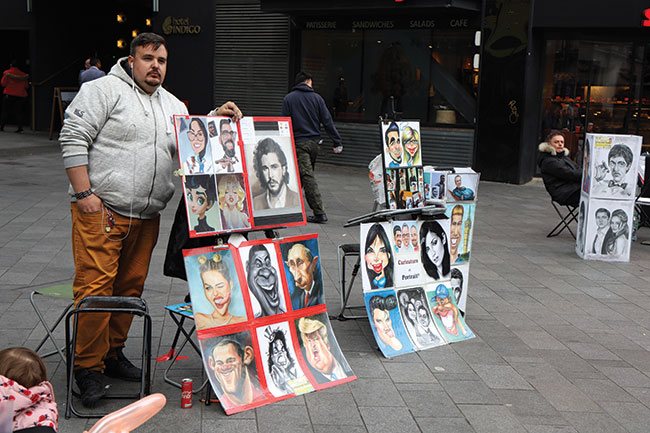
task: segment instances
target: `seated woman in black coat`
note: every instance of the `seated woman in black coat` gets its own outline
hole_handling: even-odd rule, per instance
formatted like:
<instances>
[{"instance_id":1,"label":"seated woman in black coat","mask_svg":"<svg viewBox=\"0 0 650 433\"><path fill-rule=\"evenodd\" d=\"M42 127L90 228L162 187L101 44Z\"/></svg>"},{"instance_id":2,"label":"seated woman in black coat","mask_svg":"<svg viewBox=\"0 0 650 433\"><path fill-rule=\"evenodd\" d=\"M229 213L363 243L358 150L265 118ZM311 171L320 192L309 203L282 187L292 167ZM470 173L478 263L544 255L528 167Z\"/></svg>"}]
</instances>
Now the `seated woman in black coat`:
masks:
<instances>
[{"instance_id":1,"label":"seated woman in black coat","mask_svg":"<svg viewBox=\"0 0 650 433\"><path fill-rule=\"evenodd\" d=\"M540 153L538 161L545 187L553 200L562 205L569 205L578 206L580 199L580 195L582 172L578 166L569 156L569 150L564 147L564 135L559 131L553 129L547 137L546 142L540 143L539 148Z\"/></svg>"}]
</instances>

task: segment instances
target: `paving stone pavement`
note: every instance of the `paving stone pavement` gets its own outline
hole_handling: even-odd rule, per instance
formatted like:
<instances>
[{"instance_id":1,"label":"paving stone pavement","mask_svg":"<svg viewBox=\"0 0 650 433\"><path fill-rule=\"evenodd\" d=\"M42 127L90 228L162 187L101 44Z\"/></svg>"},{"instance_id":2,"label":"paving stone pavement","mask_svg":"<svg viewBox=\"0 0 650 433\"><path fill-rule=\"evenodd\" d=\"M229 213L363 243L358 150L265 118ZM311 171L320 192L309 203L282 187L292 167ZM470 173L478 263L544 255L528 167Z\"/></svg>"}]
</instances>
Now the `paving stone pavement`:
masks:
<instances>
[{"instance_id":1,"label":"paving stone pavement","mask_svg":"<svg viewBox=\"0 0 650 433\"><path fill-rule=\"evenodd\" d=\"M481 182L473 242L467 321L478 338L388 360L378 352L367 320L331 321L340 344L359 380L228 417L217 403L207 406L195 399L192 409L180 409L180 391L162 381L167 363L154 362L153 391L165 394L169 402L159 414L135 431L234 432L499 432L648 432L650 425L650 248L639 243L650 238L649 228L642 228L632 248L630 264L583 261L574 254L574 241L567 232L551 239L544 237L557 220L541 181L537 178L524 186ZM34 348L44 334L31 309L28 296L33 289L71 282L74 272L70 244L70 220L66 178L56 141L49 141L46 134L26 131L22 134L0 133L0 330L0 347L22 345ZM336 317L339 308L336 245L358 241L358 228L342 228L346 220L373 208L367 170L319 164L316 173L330 221L325 225L312 225L284 230L284 235L318 232L329 313ZM186 283L162 276L164 252L178 196L178 191L162 217L161 230L144 293L153 317L153 356L167 353L175 328L162 306L181 302L187 291ZM47 368L63 415L65 396L65 367L58 357L48 357ZM186 350L189 359L180 361L171 373L172 378L193 377L196 386L203 379L200 360L194 351ZM60 417L60 432L82 432L96 421ZM125 352L135 360L142 334L136 319ZM45 300L46 317L52 321L66 304ZM351 304L361 303L360 282L356 281ZM100 406L104 410L116 409L127 402L114 400ZM61 341L64 335L62 327L56 334ZM128 386L117 381L112 389Z\"/></svg>"}]
</instances>

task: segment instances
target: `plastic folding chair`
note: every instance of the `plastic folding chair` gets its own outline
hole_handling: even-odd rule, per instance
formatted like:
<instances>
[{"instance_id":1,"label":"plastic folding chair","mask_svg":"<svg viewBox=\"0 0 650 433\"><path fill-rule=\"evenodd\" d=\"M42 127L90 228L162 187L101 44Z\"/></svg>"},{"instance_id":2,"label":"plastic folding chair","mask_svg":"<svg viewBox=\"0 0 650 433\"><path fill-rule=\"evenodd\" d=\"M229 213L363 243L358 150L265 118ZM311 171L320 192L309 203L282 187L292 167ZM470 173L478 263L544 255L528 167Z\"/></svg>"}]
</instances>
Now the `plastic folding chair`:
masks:
<instances>
[{"instance_id":1,"label":"plastic folding chair","mask_svg":"<svg viewBox=\"0 0 650 433\"><path fill-rule=\"evenodd\" d=\"M560 218L560 222L547 234L547 237L553 237L558 235L566 229L570 232L575 240L576 236L569 226L570 223L577 220L578 214L577 207L570 205L562 205L552 200L553 207ZM561 209L563 206L566 210L566 213L563 213Z\"/></svg>"},{"instance_id":2,"label":"plastic folding chair","mask_svg":"<svg viewBox=\"0 0 650 433\"><path fill-rule=\"evenodd\" d=\"M57 353L65 364L66 360L63 350L59 345L56 340L53 333L73 305L73 297L72 284L62 284L60 285L52 286L32 291L30 295L30 302L39 320L43 326L47 334L40 342L34 351L38 352L48 339L53 343L55 350L44 354L39 354L43 359ZM51 327L47 322L36 302L37 295L69 301L69 303ZM47 306L51 308L51 305Z\"/></svg>"}]
</instances>

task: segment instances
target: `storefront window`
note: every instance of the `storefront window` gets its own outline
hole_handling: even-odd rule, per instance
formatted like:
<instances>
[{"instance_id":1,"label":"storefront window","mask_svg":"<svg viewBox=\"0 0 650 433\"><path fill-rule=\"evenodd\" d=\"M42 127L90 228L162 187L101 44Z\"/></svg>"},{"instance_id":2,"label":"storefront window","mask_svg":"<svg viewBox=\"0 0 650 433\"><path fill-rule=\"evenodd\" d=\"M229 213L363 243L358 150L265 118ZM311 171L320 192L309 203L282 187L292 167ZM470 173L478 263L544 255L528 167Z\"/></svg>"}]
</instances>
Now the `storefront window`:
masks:
<instances>
[{"instance_id":1,"label":"storefront window","mask_svg":"<svg viewBox=\"0 0 650 433\"><path fill-rule=\"evenodd\" d=\"M476 29L470 28L465 19L465 27L449 29L442 28L392 29L302 30L300 68L314 74L314 89L322 95L336 120L347 121L376 122L379 115L389 112L392 95L396 111L403 112L403 118L418 119L425 124L451 124L473 126L475 117L478 70L472 69L472 58L478 50L473 43Z\"/></svg>"},{"instance_id":2,"label":"storefront window","mask_svg":"<svg viewBox=\"0 0 650 433\"><path fill-rule=\"evenodd\" d=\"M644 93L647 86L642 84L644 57L644 47L632 42L616 42L561 40L548 40L546 46L546 66L543 93L542 126L543 137L552 129L564 130L568 149L573 152L577 151L585 132L595 132L644 135L644 143L650 142L650 104L650 92Z\"/></svg>"}]
</instances>

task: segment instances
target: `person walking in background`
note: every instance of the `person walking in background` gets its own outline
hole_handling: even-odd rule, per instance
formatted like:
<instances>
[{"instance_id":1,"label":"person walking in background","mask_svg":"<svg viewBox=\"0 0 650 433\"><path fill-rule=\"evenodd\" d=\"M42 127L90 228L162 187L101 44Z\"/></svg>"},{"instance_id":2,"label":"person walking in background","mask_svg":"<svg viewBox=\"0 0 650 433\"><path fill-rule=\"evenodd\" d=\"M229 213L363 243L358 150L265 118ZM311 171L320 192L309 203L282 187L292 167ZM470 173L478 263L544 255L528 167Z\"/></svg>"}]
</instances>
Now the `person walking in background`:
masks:
<instances>
[{"instance_id":1,"label":"person walking in background","mask_svg":"<svg viewBox=\"0 0 650 433\"><path fill-rule=\"evenodd\" d=\"M302 187L307 201L314 214L315 215L306 217L308 222L317 223L325 223L328 219L324 209L319 189L314 174L314 169L321 141L320 130L320 124L324 126L326 131L334 143L333 151L340 154L343 150L340 136L334 125L330 114L322 97L313 90L312 74L301 71L296 75L294 88L283 98L282 112L283 116L292 118L295 146Z\"/></svg>"},{"instance_id":2,"label":"person walking in background","mask_svg":"<svg viewBox=\"0 0 650 433\"><path fill-rule=\"evenodd\" d=\"M28 74L19 69L18 65L16 60L12 60L10 64L10 68L4 71L0 84L4 87L2 105L2 113L0 121L0 131L3 131L8 119L9 114L13 111L18 129L15 132L19 133L23 131L23 121L25 106L27 99L27 89L29 85Z\"/></svg>"},{"instance_id":3,"label":"person walking in background","mask_svg":"<svg viewBox=\"0 0 650 433\"><path fill-rule=\"evenodd\" d=\"M101 62L98 58L94 57L90 61L90 67L85 70L80 72L79 78L79 82L80 86L84 83L104 76L107 74L101 70L101 66L102 66Z\"/></svg>"}]
</instances>

